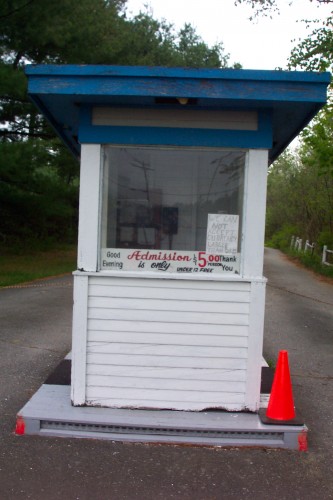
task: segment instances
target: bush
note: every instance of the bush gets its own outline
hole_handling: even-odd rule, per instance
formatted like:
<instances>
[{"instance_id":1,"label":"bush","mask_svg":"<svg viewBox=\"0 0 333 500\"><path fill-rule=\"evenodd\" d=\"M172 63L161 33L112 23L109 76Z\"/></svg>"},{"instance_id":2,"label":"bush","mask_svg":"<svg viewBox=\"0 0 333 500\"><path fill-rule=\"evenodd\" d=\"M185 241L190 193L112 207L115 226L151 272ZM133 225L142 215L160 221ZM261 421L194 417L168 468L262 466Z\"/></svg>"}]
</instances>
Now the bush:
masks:
<instances>
[{"instance_id":1,"label":"bush","mask_svg":"<svg viewBox=\"0 0 333 500\"><path fill-rule=\"evenodd\" d=\"M274 234L266 243L267 246L279 249L284 251L290 248L290 244L292 236L296 234L297 234L297 228L294 226L288 225L284 225L281 229Z\"/></svg>"},{"instance_id":2,"label":"bush","mask_svg":"<svg viewBox=\"0 0 333 500\"><path fill-rule=\"evenodd\" d=\"M323 248L326 244L329 249L333 249L333 234L332 232L327 230L328 231L322 231L319 235L317 239L317 244L321 251Z\"/></svg>"},{"instance_id":3,"label":"bush","mask_svg":"<svg viewBox=\"0 0 333 500\"><path fill-rule=\"evenodd\" d=\"M313 255L306 253L300 252L302 253L298 253L297 258L304 266L311 269L315 272L321 275L331 278L333 278L333 267L329 266L323 265L321 261L321 257L315 254Z\"/></svg>"}]
</instances>

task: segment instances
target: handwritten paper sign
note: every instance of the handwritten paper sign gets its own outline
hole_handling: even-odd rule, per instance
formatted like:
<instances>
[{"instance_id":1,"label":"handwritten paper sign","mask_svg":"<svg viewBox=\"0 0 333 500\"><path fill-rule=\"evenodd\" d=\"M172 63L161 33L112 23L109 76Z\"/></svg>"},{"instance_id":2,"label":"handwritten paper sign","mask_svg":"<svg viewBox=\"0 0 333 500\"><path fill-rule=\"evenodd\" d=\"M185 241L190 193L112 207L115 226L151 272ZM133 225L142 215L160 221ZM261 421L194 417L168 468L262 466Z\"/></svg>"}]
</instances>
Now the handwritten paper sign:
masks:
<instances>
[{"instance_id":1,"label":"handwritten paper sign","mask_svg":"<svg viewBox=\"0 0 333 500\"><path fill-rule=\"evenodd\" d=\"M238 245L238 238L239 216L230 214L208 214L207 234L206 245L206 254L216 254L233 255L237 253Z\"/></svg>"}]
</instances>

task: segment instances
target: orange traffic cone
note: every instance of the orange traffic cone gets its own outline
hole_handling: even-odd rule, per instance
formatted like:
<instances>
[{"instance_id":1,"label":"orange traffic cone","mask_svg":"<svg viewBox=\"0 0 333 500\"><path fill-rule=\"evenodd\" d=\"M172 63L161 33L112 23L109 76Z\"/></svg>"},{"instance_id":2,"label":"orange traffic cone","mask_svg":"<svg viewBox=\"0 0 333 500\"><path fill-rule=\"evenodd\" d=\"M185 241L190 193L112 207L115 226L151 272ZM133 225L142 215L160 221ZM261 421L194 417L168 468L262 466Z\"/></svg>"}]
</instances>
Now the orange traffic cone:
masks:
<instances>
[{"instance_id":1,"label":"orange traffic cone","mask_svg":"<svg viewBox=\"0 0 333 500\"><path fill-rule=\"evenodd\" d=\"M290 373L288 359L288 352L282 349L279 354L271 392L268 407L266 412L266 416L271 419L287 421L295 418L296 416L294 405Z\"/></svg>"}]
</instances>

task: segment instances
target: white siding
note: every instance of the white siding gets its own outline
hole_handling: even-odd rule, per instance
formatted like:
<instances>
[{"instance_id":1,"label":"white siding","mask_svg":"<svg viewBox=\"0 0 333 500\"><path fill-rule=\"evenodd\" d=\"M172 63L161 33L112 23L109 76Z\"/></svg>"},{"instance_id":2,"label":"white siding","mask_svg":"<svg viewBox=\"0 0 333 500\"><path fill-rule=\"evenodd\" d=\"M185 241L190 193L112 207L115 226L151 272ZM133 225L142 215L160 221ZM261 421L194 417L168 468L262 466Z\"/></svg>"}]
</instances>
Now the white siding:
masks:
<instances>
[{"instance_id":1,"label":"white siding","mask_svg":"<svg viewBox=\"0 0 333 500\"><path fill-rule=\"evenodd\" d=\"M248 363L248 341L251 289L251 283L245 282L192 281L105 277L95 277L89 276L88 299L86 369L86 404L112 407L167 408L182 410L201 410L207 408L222 408L230 410L240 410L246 408L246 383Z\"/></svg>"}]
</instances>

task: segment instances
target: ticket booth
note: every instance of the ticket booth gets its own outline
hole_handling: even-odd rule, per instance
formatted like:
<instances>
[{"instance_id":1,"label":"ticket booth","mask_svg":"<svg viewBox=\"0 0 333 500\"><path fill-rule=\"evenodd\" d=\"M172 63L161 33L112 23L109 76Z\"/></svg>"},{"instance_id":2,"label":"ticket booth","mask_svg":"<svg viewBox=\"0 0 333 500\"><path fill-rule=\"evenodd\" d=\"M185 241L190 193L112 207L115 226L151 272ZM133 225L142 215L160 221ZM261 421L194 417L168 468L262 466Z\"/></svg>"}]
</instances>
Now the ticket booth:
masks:
<instances>
[{"instance_id":1,"label":"ticket booth","mask_svg":"<svg viewBox=\"0 0 333 500\"><path fill-rule=\"evenodd\" d=\"M325 103L329 75L300 72L96 66L46 66L27 66L30 96L70 149L81 161L78 262L74 277L74 295L71 398L74 406L145 409L257 411L259 407L266 280L263 275L264 234L267 168Z\"/></svg>"}]
</instances>

